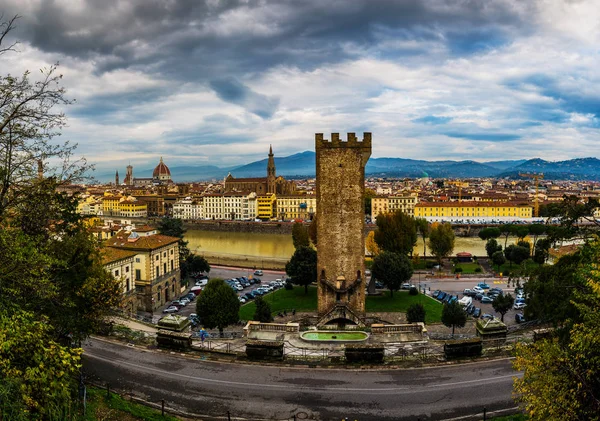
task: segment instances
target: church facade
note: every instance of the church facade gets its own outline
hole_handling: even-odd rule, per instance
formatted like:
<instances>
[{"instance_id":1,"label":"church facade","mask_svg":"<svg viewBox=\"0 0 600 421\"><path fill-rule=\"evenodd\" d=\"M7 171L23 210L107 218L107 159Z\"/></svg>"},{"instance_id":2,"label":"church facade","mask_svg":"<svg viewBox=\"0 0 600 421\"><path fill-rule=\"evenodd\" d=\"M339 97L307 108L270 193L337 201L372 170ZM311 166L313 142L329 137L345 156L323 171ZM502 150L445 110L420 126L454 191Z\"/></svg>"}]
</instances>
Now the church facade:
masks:
<instances>
[{"instance_id":1,"label":"church facade","mask_svg":"<svg viewBox=\"0 0 600 421\"><path fill-rule=\"evenodd\" d=\"M287 195L294 194L296 190L296 184L292 181L287 181L281 176L276 176L276 171L272 147L270 147L267 166L267 176L255 178L236 178L229 174L224 181L224 185L225 193L238 192L254 192L258 195L272 194L281 195Z\"/></svg>"}]
</instances>

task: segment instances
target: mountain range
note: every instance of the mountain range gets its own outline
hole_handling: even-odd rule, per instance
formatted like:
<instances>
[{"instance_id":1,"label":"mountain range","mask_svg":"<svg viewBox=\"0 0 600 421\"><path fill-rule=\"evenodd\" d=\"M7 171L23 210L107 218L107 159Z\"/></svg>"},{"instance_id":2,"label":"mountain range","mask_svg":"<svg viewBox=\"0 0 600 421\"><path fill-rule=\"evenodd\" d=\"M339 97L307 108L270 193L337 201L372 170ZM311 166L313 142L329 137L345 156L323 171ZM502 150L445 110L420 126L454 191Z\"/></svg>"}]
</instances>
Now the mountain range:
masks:
<instances>
[{"instance_id":1,"label":"mountain range","mask_svg":"<svg viewBox=\"0 0 600 421\"><path fill-rule=\"evenodd\" d=\"M477 178L481 177L520 178L519 173L543 173L545 179L564 180L587 180L596 181L600 180L600 160L591 157L559 161L547 161L538 158L527 160L507 160L480 162L470 160L460 161L445 160L441 161L432 161L397 158L370 158L366 167L366 176L408 178ZM267 158L240 166L223 168L215 166L170 166L173 181L184 182L222 179L230 173L237 178L266 176ZM306 151L285 157L275 158L277 174L289 178L306 178L315 177L315 152ZM134 169L134 177L151 177L152 168ZM101 181L114 181L114 174L96 174L96 178Z\"/></svg>"}]
</instances>

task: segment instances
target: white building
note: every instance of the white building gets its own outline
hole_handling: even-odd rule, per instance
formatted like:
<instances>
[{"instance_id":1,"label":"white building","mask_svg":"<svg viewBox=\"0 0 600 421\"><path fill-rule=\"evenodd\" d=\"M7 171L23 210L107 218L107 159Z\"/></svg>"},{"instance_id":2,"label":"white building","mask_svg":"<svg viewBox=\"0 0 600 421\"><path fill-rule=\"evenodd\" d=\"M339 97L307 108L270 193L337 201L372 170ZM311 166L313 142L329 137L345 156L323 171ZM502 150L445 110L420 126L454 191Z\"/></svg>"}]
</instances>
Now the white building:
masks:
<instances>
[{"instance_id":1,"label":"white building","mask_svg":"<svg viewBox=\"0 0 600 421\"><path fill-rule=\"evenodd\" d=\"M184 220L191 220L204 219L203 203L203 199L196 199L191 197L187 197L179 200L173 205L173 217L178 218Z\"/></svg>"}]
</instances>

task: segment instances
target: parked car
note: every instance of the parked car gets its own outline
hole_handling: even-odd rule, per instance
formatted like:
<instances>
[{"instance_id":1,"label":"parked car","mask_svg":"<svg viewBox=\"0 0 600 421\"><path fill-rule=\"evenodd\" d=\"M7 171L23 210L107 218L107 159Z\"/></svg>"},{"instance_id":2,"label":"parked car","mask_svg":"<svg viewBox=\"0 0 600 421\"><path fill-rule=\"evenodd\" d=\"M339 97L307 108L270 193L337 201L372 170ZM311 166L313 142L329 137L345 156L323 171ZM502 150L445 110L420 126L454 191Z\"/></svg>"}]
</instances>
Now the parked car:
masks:
<instances>
[{"instance_id":1,"label":"parked car","mask_svg":"<svg viewBox=\"0 0 600 421\"><path fill-rule=\"evenodd\" d=\"M474 316L472 317L478 318L480 316L481 312L480 308L476 307L472 314Z\"/></svg>"},{"instance_id":2,"label":"parked car","mask_svg":"<svg viewBox=\"0 0 600 421\"><path fill-rule=\"evenodd\" d=\"M441 301L444 299L447 294L443 291L440 291L437 297L436 298Z\"/></svg>"},{"instance_id":3,"label":"parked car","mask_svg":"<svg viewBox=\"0 0 600 421\"><path fill-rule=\"evenodd\" d=\"M256 278L253 278L255 282L255 284L261 284L261 278L254 277Z\"/></svg>"},{"instance_id":4,"label":"parked car","mask_svg":"<svg viewBox=\"0 0 600 421\"><path fill-rule=\"evenodd\" d=\"M385 287L385 285L381 282L376 280L375 283L376 289L384 289Z\"/></svg>"},{"instance_id":5,"label":"parked car","mask_svg":"<svg viewBox=\"0 0 600 421\"><path fill-rule=\"evenodd\" d=\"M474 312L476 308L474 305L472 305L468 308L467 312L469 315L473 315Z\"/></svg>"},{"instance_id":6,"label":"parked car","mask_svg":"<svg viewBox=\"0 0 600 421\"><path fill-rule=\"evenodd\" d=\"M489 292L492 292L503 293L503 290L501 288L497 287L492 287L494 288L490 288Z\"/></svg>"},{"instance_id":7,"label":"parked car","mask_svg":"<svg viewBox=\"0 0 600 421\"><path fill-rule=\"evenodd\" d=\"M479 286L474 286L471 290L477 294L478 293L482 293L484 292L483 288L482 288Z\"/></svg>"},{"instance_id":8,"label":"parked car","mask_svg":"<svg viewBox=\"0 0 600 421\"><path fill-rule=\"evenodd\" d=\"M252 290L254 291L250 291L249 294L251 294L253 298L255 298L263 294L261 294L261 293L256 290Z\"/></svg>"},{"instance_id":9,"label":"parked car","mask_svg":"<svg viewBox=\"0 0 600 421\"><path fill-rule=\"evenodd\" d=\"M472 298L468 296L464 296L464 297L459 300L458 299L459 304L460 304L464 307L466 307L472 304Z\"/></svg>"},{"instance_id":10,"label":"parked car","mask_svg":"<svg viewBox=\"0 0 600 421\"><path fill-rule=\"evenodd\" d=\"M524 309L526 306L525 302L515 302L513 306L513 309L519 310L520 309Z\"/></svg>"},{"instance_id":11,"label":"parked car","mask_svg":"<svg viewBox=\"0 0 600 421\"><path fill-rule=\"evenodd\" d=\"M440 290L435 290L431 293L431 297L432 297L436 298L437 296L440 292Z\"/></svg>"},{"instance_id":12,"label":"parked car","mask_svg":"<svg viewBox=\"0 0 600 421\"><path fill-rule=\"evenodd\" d=\"M179 298L179 301L185 305L189 304L190 302L190 300L185 296L183 296Z\"/></svg>"},{"instance_id":13,"label":"parked car","mask_svg":"<svg viewBox=\"0 0 600 421\"><path fill-rule=\"evenodd\" d=\"M245 297L242 296L238 297L238 298L240 302L240 303L245 304L246 302L246 301Z\"/></svg>"},{"instance_id":14,"label":"parked car","mask_svg":"<svg viewBox=\"0 0 600 421\"><path fill-rule=\"evenodd\" d=\"M243 295L243 297L247 299L245 300L250 300L254 298L254 295L253 297L252 293L249 292Z\"/></svg>"},{"instance_id":15,"label":"parked car","mask_svg":"<svg viewBox=\"0 0 600 421\"><path fill-rule=\"evenodd\" d=\"M473 290L466 288L468 289L464 289L463 294L464 296L471 297L475 295L474 291L471 291Z\"/></svg>"},{"instance_id":16,"label":"parked car","mask_svg":"<svg viewBox=\"0 0 600 421\"><path fill-rule=\"evenodd\" d=\"M175 313L179 311L179 308L176 306L170 306L166 308L161 312L166 313Z\"/></svg>"},{"instance_id":17,"label":"parked car","mask_svg":"<svg viewBox=\"0 0 600 421\"><path fill-rule=\"evenodd\" d=\"M493 320L494 318L495 317L491 314L486 313L481 316L481 319L486 319Z\"/></svg>"},{"instance_id":18,"label":"parked car","mask_svg":"<svg viewBox=\"0 0 600 421\"><path fill-rule=\"evenodd\" d=\"M474 306L471 304L467 305L465 308L465 312L468 314L470 314L471 310Z\"/></svg>"},{"instance_id":19,"label":"parked car","mask_svg":"<svg viewBox=\"0 0 600 421\"><path fill-rule=\"evenodd\" d=\"M523 314L522 313L518 313L516 314L515 315L515 321L518 323L522 323L526 321L526 320Z\"/></svg>"},{"instance_id":20,"label":"parked car","mask_svg":"<svg viewBox=\"0 0 600 421\"><path fill-rule=\"evenodd\" d=\"M483 293L478 293L474 296L475 300L481 301L484 295Z\"/></svg>"},{"instance_id":21,"label":"parked car","mask_svg":"<svg viewBox=\"0 0 600 421\"><path fill-rule=\"evenodd\" d=\"M175 306L179 308L184 307L185 307L185 304L184 304L178 300L175 300L168 304L168 306Z\"/></svg>"},{"instance_id":22,"label":"parked car","mask_svg":"<svg viewBox=\"0 0 600 421\"><path fill-rule=\"evenodd\" d=\"M263 271L261 270L255 270L254 273L255 276L263 276Z\"/></svg>"},{"instance_id":23,"label":"parked car","mask_svg":"<svg viewBox=\"0 0 600 421\"><path fill-rule=\"evenodd\" d=\"M411 288L415 286L409 283L404 283L401 285L401 289L405 290L409 290Z\"/></svg>"},{"instance_id":24,"label":"parked car","mask_svg":"<svg viewBox=\"0 0 600 421\"><path fill-rule=\"evenodd\" d=\"M491 303L493 302L493 298L489 296L485 295L481 297L481 300L482 304L487 303Z\"/></svg>"},{"instance_id":25,"label":"parked car","mask_svg":"<svg viewBox=\"0 0 600 421\"><path fill-rule=\"evenodd\" d=\"M480 284L479 282L477 286L483 289L484 290L489 290L490 288L490 287L487 283L481 282Z\"/></svg>"}]
</instances>

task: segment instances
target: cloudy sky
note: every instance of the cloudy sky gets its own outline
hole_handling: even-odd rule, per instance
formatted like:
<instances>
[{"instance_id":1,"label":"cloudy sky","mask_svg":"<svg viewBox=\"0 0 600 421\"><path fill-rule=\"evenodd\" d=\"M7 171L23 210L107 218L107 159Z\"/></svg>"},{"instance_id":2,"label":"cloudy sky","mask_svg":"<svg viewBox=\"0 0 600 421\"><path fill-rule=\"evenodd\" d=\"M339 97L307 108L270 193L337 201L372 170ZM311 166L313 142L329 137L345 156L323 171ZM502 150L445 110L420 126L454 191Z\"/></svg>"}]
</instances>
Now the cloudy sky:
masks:
<instances>
[{"instance_id":1,"label":"cloudy sky","mask_svg":"<svg viewBox=\"0 0 600 421\"><path fill-rule=\"evenodd\" d=\"M129 161L137 168L154 166L162 155L167 165L236 165L264 158L271 143L278 157L314 149L314 132L373 132L373 157L395 157L436 160L445 159L501 160L540 157L551 161L600 155L599 129L600 105L600 8L597 1L559 0L389 0L260 0L0 0L0 13L22 15L12 36L20 41L19 52L2 55L0 73L18 74L28 69L35 70L59 62L69 96L77 101L65 109L70 121L61 138L79 143L79 152L95 163L98 171L123 170Z\"/></svg>"}]
</instances>

